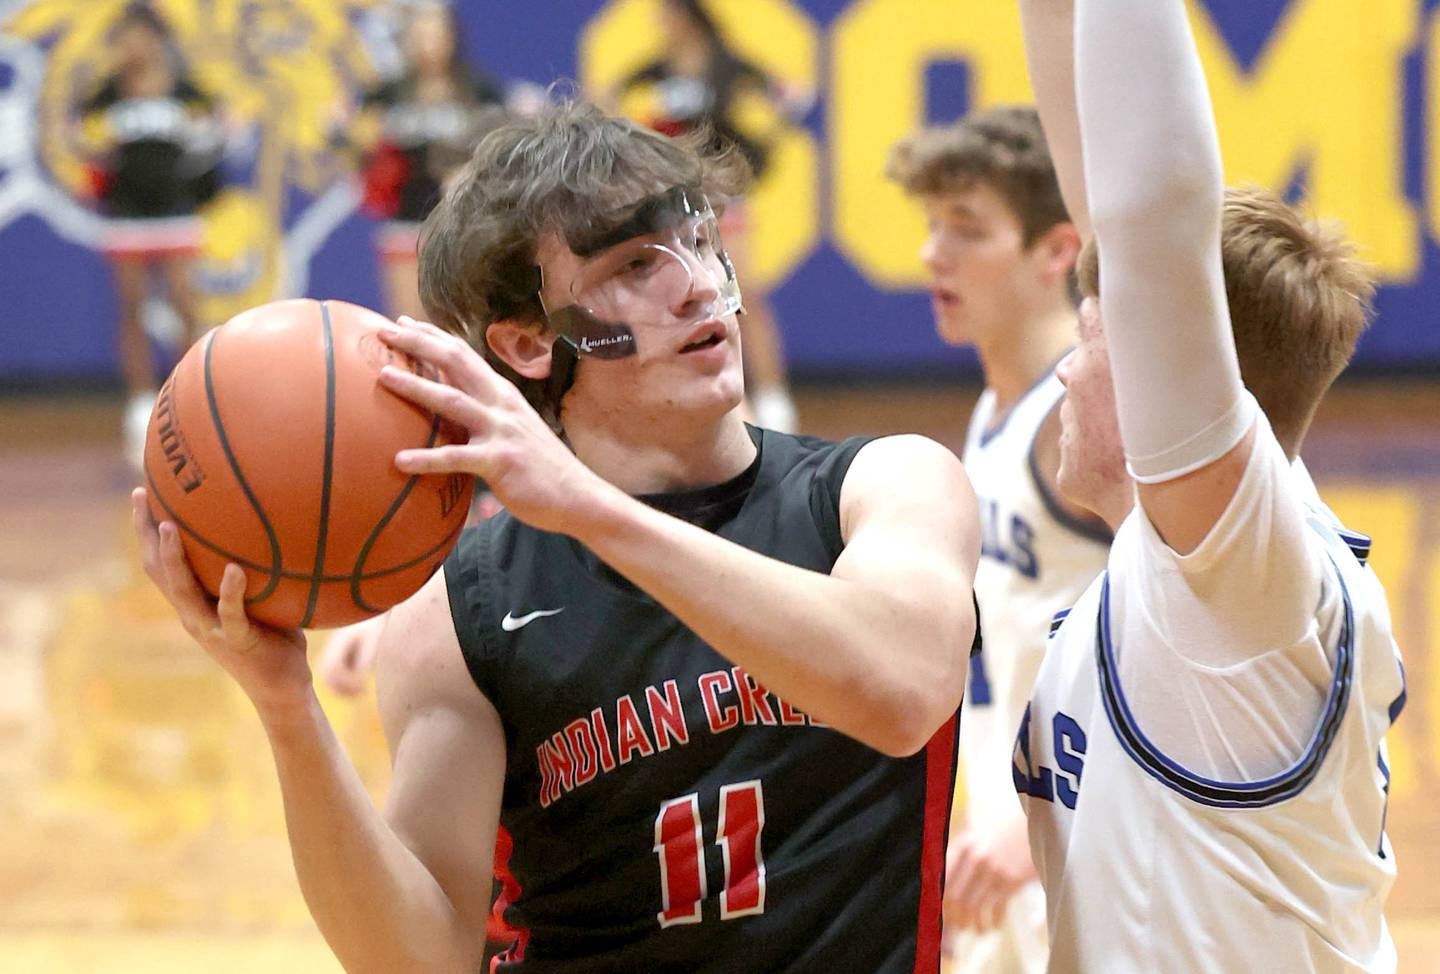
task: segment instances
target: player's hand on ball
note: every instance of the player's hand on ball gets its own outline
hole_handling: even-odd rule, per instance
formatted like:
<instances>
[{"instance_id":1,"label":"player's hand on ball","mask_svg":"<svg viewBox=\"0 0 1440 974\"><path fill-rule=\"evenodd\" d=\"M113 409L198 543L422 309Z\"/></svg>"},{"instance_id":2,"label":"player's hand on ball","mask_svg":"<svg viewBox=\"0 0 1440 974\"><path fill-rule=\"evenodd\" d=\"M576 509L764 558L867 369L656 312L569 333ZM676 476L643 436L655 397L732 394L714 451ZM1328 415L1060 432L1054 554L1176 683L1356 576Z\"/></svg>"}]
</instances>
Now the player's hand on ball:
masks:
<instances>
[{"instance_id":1,"label":"player's hand on ball","mask_svg":"<svg viewBox=\"0 0 1440 974\"><path fill-rule=\"evenodd\" d=\"M1032 861L1024 817L1020 817L996 834L982 837L967 829L954 836L947 851L947 871L943 898L944 920L946 927L984 932L998 925L1012 896L1038 875Z\"/></svg>"},{"instance_id":2,"label":"player's hand on ball","mask_svg":"<svg viewBox=\"0 0 1440 974\"><path fill-rule=\"evenodd\" d=\"M283 631L251 623L244 610L245 573L237 564L227 564L220 586L219 600L213 598L200 586L187 562L177 528L172 522L156 523L149 509L145 488L138 488L131 494L133 523L138 538L144 571L175 609L186 631L233 677L259 709L289 705L302 698L313 682L305 654L306 640L301 629Z\"/></svg>"},{"instance_id":3,"label":"player's hand on ball","mask_svg":"<svg viewBox=\"0 0 1440 974\"><path fill-rule=\"evenodd\" d=\"M464 340L429 324L402 317L394 328L380 331L383 341L438 371L441 382L389 365L381 373L381 381L395 393L463 427L469 434L468 444L400 451L396 459L397 467L408 474L462 472L482 477L504 507L519 519L542 530L563 531L586 496L607 486L574 455L510 382L500 375Z\"/></svg>"}]
</instances>

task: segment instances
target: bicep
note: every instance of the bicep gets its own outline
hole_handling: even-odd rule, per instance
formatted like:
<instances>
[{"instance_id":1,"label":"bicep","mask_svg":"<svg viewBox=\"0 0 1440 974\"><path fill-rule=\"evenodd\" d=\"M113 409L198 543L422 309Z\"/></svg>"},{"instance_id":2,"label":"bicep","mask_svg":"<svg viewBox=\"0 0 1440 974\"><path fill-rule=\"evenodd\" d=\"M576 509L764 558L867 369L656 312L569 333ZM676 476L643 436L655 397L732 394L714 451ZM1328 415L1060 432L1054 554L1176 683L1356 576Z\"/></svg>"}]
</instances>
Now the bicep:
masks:
<instances>
[{"instance_id":1,"label":"bicep","mask_svg":"<svg viewBox=\"0 0 1440 974\"><path fill-rule=\"evenodd\" d=\"M469 678L451 622L443 572L439 572L417 595L392 611L381 640L377 663L377 694L394 767L384 815L399 838L428 869L447 896L466 929L481 937L491 898L493 858L505 771L505 737L498 713Z\"/></svg>"},{"instance_id":2,"label":"bicep","mask_svg":"<svg viewBox=\"0 0 1440 974\"><path fill-rule=\"evenodd\" d=\"M969 611L970 599L951 599L954 589L971 587L979 554L978 515L974 493L960 461L948 449L916 435L878 439L860 450L847 473L840 495L840 518L845 547L831 574L884 588L909 599L934 600L941 604L960 603Z\"/></svg>"},{"instance_id":3,"label":"bicep","mask_svg":"<svg viewBox=\"0 0 1440 974\"><path fill-rule=\"evenodd\" d=\"M1145 514L1159 535L1176 554L1188 555L1205 541L1234 500L1254 452L1256 434L1253 426L1244 438L1222 457L1200 469L1173 480L1137 484L1139 500Z\"/></svg>"}]
</instances>

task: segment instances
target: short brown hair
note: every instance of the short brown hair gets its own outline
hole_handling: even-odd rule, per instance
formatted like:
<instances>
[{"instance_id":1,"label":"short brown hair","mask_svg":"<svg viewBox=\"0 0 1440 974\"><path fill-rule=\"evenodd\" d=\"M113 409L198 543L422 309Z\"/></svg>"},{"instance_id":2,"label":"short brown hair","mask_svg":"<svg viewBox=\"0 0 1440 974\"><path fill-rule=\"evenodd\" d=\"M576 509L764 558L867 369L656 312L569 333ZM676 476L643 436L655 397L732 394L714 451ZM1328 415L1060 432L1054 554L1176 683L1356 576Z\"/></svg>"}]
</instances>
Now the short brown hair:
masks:
<instances>
[{"instance_id":1,"label":"short brown hair","mask_svg":"<svg viewBox=\"0 0 1440 974\"><path fill-rule=\"evenodd\" d=\"M677 185L704 192L719 210L727 197L742 191L750 173L742 157L732 149L715 150L710 132L699 131L677 138L667 137L579 101L559 100L532 115L514 118L481 138L463 171L424 223L419 246L419 287L424 308L435 325L468 338L497 370L520 388L527 398L557 429L563 388L519 376L491 350L484 336L490 324L501 319L545 325L533 269L540 235L555 231L574 251L583 252L583 241L641 199Z\"/></svg>"},{"instance_id":2,"label":"short brown hair","mask_svg":"<svg viewBox=\"0 0 1440 974\"><path fill-rule=\"evenodd\" d=\"M1242 378L1266 414L1281 445L1292 458L1297 455L1320 400L1349 361L1372 315L1375 283L1371 269L1356 257L1355 249L1336 224L1311 220L1270 191L1254 186L1227 189L1223 212L1221 249L1228 305ZM1082 249L1076 271L1081 294L1095 298L1099 293L1099 255L1093 239Z\"/></svg>"},{"instance_id":3,"label":"short brown hair","mask_svg":"<svg viewBox=\"0 0 1440 974\"><path fill-rule=\"evenodd\" d=\"M1055 225L1070 222L1037 111L1031 106L1003 106L975 112L948 126L925 128L894 145L887 164L887 175L912 195L925 196L964 192L978 183L994 187L1021 221L1026 247Z\"/></svg>"}]
</instances>

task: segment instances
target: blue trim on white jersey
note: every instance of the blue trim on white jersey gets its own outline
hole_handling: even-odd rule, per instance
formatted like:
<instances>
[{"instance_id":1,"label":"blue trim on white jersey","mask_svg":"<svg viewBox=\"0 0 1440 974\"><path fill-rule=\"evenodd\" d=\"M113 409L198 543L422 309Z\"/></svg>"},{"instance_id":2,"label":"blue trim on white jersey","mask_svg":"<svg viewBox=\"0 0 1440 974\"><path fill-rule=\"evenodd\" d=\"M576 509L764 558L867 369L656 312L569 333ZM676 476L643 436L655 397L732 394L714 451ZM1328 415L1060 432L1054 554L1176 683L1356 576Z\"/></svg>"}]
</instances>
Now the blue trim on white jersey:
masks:
<instances>
[{"instance_id":1,"label":"blue trim on white jersey","mask_svg":"<svg viewBox=\"0 0 1440 974\"><path fill-rule=\"evenodd\" d=\"M1110 546L1113 542L1113 534L1107 525L1097 517L1087 518L1078 517L1064 507L1060 500L1050 488L1038 466L1035 454L1035 440L1032 439L1027 455L1027 466L1033 483L1048 514L1062 527L1083 538ZM1060 405L1058 401L1051 413Z\"/></svg>"},{"instance_id":2,"label":"blue trim on white jersey","mask_svg":"<svg viewBox=\"0 0 1440 974\"><path fill-rule=\"evenodd\" d=\"M1390 705L1388 709L1388 715L1391 726L1395 723L1406 705L1407 699L1407 687L1405 671L1403 661L1396 659L1400 671L1401 683L1401 689L1399 695Z\"/></svg>"},{"instance_id":3,"label":"blue trim on white jersey","mask_svg":"<svg viewBox=\"0 0 1440 974\"><path fill-rule=\"evenodd\" d=\"M1128 707L1119 679L1109 627L1109 573L1103 580L1097 623L1097 665L1105 711L1120 744L1141 768L1161 783L1192 801L1213 807L1252 808L1276 804L1296 795L1317 775L1338 733L1350 695L1354 664L1354 611L1347 587L1332 559L1343 599L1344 613L1331 688L1322 716L1304 755L1291 767L1274 776L1256 782L1223 782L1197 775L1166 756L1145 735Z\"/></svg>"},{"instance_id":4,"label":"blue trim on white jersey","mask_svg":"<svg viewBox=\"0 0 1440 974\"><path fill-rule=\"evenodd\" d=\"M1366 565L1372 546L1372 540L1369 536L1340 527L1334 527L1335 532L1351 551L1361 566Z\"/></svg>"},{"instance_id":5,"label":"blue trim on white jersey","mask_svg":"<svg viewBox=\"0 0 1440 974\"><path fill-rule=\"evenodd\" d=\"M1384 859L1388 858L1385 849L1385 828L1388 818L1388 802L1391 779L1391 772L1384 759L1384 754L1382 750L1377 756L1377 764L1384 781L1382 790L1386 799L1382 809L1382 816L1380 832L1380 842L1377 848L1377 854L1379 858Z\"/></svg>"},{"instance_id":6,"label":"blue trim on white jersey","mask_svg":"<svg viewBox=\"0 0 1440 974\"><path fill-rule=\"evenodd\" d=\"M977 441L979 447L985 447L1004 430L1009 421L1024 401L1043 386L1053 376L1058 365L1071 350L1067 348L1065 352L1041 374L1031 387L1019 397L991 428L978 430ZM986 390L993 388L987 385Z\"/></svg>"},{"instance_id":7,"label":"blue trim on white jersey","mask_svg":"<svg viewBox=\"0 0 1440 974\"><path fill-rule=\"evenodd\" d=\"M1057 633L1066 617L1070 614L1072 608L1067 608L1055 613L1050 623L1048 636L1052 637Z\"/></svg>"}]
</instances>

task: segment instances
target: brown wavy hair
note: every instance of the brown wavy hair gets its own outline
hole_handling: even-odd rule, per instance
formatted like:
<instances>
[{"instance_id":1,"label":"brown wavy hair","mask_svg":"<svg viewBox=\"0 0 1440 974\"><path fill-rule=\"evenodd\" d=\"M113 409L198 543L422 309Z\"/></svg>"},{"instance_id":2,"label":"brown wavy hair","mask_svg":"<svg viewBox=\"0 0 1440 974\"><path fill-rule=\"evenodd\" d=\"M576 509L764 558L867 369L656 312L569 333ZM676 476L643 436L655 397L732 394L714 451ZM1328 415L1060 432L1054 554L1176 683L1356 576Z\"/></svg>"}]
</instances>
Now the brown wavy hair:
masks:
<instances>
[{"instance_id":1,"label":"brown wavy hair","mask_svg":"<svg viewBox=\"0 0 1440 974\"><path fill-rule=\"evenodd\" d=\"M893 146L887 165L887 175L913 196L930 196L967 191L978 183L991 186L1021 221L1024 245L1028 247L1052 227L1070 221L1037 111L1031 106L1002 106L972 113L950 125L922 129Z\"/></svg>"},{"instance_id":2,"label":"brown wavy hair","mask_svg":"<svg viewBox=\"0 0 1440 974\"><path fill-rule=\"evenodd\" d=\"M574 250L639 200L677 185L700 190L719 211L727 199L743 191L750 175L747 164L735 150L714 150L709 131L695 131L674 139L605 113L589 103L558 98L533 115L515 117L487 134L424 224L419 245L420 297L433 324L468 338L494 368L516 385L544 417L558 427L562 387L521 377L494 354L484 336L494 321L507 320L548 328L539 299L534 272L539 238L554 231Z\"/></svg>"},{"instance_id":3,"label":"brown wavy hair","mask_svg":"<svg viewBox=\"0 0 1440 974\"><path fill-rule=\"evenodd\" d=\"M1355 249L1338 224L1311 219L1268 190L1254 185L1227 189L1223 212L1221 249L1229 312L1242 378L1266 414L1281 445L1293 460L1298 452L1321 399L1348 363L1372 316L1375 285L1372 269L1357 258ZM1094 298L1099 295L1099 254L1093 239L1081 251L1076 270L1080 294Z\"/></svg>"}]
</instances>

